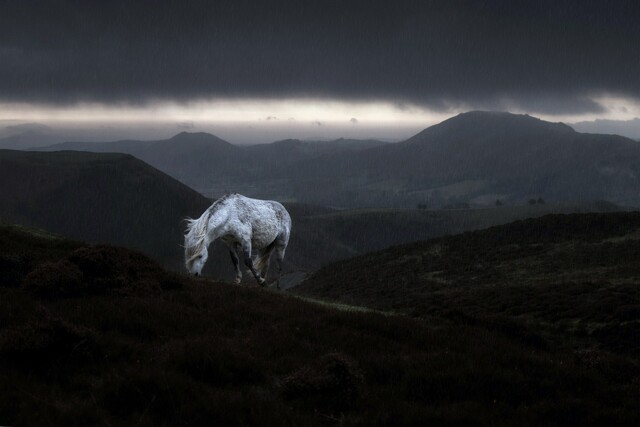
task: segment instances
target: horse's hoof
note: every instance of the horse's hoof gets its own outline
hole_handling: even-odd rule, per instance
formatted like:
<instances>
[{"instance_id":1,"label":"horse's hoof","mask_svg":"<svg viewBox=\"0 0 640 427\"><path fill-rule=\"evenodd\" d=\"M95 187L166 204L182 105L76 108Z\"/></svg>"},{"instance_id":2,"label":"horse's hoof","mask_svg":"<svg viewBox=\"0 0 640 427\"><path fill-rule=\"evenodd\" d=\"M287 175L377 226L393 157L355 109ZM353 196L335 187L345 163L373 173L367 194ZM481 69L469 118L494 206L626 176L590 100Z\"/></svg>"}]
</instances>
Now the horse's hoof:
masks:
<instances>
[{"instance_id":1,"label":"horse's hoof","mask_svg":"<svg viewBox=\"0 0 640 427\"><path fill-rule=\"evenodd\" d=\"M279 280L275 280L271 282L266 286L271 289L275 289L280 290L280 287Z\"/></svg>"},{"instance_id":2,"label":"horse's hoof","mask_svg":"<svg viewBox=\"0 0 640 427\"><path fill-rule=\"evenodd\" d=\"M263 278L258 280L258 284L262 287L264 287L266 284L266 280Z\"/></svg>"},{"instance_id":3,"label":"horse's hoof","mask_svg":"<svg viewBox=\"0 0 640 427\"><path fill-rule=\"evenodd\" d=\"M235 279L233 283L236 285L240 285L241 281L241 280L242 279L239 278Z\"/></svg>"}]
</instances>

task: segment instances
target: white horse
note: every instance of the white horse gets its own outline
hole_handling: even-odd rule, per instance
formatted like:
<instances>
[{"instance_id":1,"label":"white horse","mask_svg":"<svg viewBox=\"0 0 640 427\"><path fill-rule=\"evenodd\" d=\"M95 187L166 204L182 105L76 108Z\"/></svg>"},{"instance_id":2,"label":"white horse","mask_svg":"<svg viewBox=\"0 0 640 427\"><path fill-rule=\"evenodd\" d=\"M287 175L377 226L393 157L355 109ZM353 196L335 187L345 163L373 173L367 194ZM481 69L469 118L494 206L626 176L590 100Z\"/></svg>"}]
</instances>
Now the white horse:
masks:
<instances>
[{"instance_id":1,"label":"white horse","mask_svg":"<svg viewBox=\"0 0 640 427\"><path fill-rule=\"evenodd\" d=\"M207 260L209 244L219 238L228 246L236 273L235 283L239 284L242 277L239 262L239 254L243 257L245 264L261 286L265 286L271 253L275 250L279 269L276 281L279 288L279 281L282 270L282 263L291 232L291 219L289 214L281 204L275 201L260 200L248 198L239 194L228 194L217 200L197 219L188 219L187 231L185 235L185 262L188 272L198 276ZM252 258L254 254L258 255L255 265Z\"/></svg>"}]
</instances>

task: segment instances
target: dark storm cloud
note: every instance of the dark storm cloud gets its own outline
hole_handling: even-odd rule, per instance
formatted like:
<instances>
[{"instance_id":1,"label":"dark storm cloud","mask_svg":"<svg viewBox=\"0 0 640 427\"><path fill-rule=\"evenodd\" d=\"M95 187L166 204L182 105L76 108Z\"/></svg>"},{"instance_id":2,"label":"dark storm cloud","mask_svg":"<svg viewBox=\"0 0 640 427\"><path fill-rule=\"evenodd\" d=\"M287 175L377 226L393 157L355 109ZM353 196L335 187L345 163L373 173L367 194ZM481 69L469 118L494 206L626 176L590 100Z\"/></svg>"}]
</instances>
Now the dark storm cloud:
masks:
<instances>
[{"instance_id":1,"label":"dark storm cloud","mask_svg":"<svg viewBox=\"0 0 640 427\"><path fill-rule=\"evenodd\" d=\"M415 103L442 108L463 103L490 107L509 105L541 112L594 112L602 108L588 98L593 93L609 93L640 98L640 1L423 1L415 2L345 1L305 2L297 0L260 2L234 1L149 2L95 1L0 1L0 99L58 103L82 101L144 103L156 99L186 100L216 96L247 97L326 97L363 100L384 99L399 103Z\"/></svg>"}]
</instances>

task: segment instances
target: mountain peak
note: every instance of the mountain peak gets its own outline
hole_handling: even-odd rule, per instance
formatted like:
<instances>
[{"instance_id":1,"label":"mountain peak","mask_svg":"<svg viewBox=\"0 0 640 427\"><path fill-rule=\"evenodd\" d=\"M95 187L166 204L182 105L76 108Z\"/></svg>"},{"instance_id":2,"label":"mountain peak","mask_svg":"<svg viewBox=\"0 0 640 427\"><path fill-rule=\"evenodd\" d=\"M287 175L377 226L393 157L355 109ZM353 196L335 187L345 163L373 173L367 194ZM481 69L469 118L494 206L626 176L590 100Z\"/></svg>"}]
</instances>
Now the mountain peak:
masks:
<instances>
[{"instance_id":1,"label":"mountain peak","mask_svg":"<svg viewBox=\"0 0 640 427\"><path fill-rule=\"evenodd\" d=\"M475 139L483 136L500 134L519 135L574 133L574 129L563 123L557 123L545 121L527 114L515 114L507 112L491 111L472 111L459 114L424 130L411 138L406 142L417 142L431 137L444 135Z\"/></svg>"},{"instance_id":2,"label":"mountain peak","mask_svg":"<svg viewBox=\"0 0 640 427\"><path fill-rule=\"evenodd\" d=\"M204 132L180 132L164 142L177 143L202 144L206 145L215 144L217 145L232 146L232 144L212 134Z\"/></svg>"},{"instance_id":3,"label":"mountain peak","mask_svg":"<svg viewBox=\"0 0 640 427\"><path fill-rule=\"evenodd\" d=\"M543 128L568 131L575 131L569 126L560 122L549 122L536 117L531 116L528 114L518 114L500 111L489 111L476 110L462 113L441 123L451 122L460 124L465 123L471 124L476 121L485 121L493 126L498 125L536 126Z\"/></svg>"},{"instance_id":4,"label":"mountain peak","mask_svg":"<svg viewBox=\"0 0 640 427\"><path fill-rule=\"evenodd\" d=\"M183 139L214 139L221 140L216 136L206 132L188 132L184 131L177 134L170 138L170 140Z\"/></svg>"}]
</instances>

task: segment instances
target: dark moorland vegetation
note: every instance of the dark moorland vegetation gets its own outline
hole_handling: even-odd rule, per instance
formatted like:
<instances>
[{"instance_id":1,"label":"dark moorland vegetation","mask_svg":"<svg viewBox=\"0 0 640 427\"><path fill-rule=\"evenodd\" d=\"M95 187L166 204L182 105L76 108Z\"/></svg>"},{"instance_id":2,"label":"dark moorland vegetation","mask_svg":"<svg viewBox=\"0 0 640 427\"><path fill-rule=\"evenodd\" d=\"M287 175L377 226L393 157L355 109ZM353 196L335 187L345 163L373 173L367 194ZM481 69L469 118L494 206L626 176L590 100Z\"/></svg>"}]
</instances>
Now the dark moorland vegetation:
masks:
<instances>
[{"instance_id":1,"label":"dark moorland vegetation","mask_svg":"<svg viewBox=\"0 0 640 427\"><path fill-rule=\"evenodd\" d=\"M315 269L328 263L401 244L503 224L520 219L537 217L553 213L615 212L622 208L604 201L588 202L539 203L532 206L503 206L496 208L474 209L430 210L412 209L374 209L334 210L297 204L286 204L292 215L295 231L292 236L287 258L290 262L308 268Z\"/></svg>"},{"instance_id":2,"label":"dark moorland vegetation","mask_svg":"<svg viewBox=\"0 0 640 427\"><path fill-rule=\"evenodd\" d=\"M471 324L489 324L504 328L516 328L521 339L523 330L532 331L531 339L543 338L555 347L625 358L637 365L640 356L640 212L625 213L552 215L491 228L392 248L330 265L321 269L296 288L295 292L308 296L407 314L429 320L436 318L449 318Z\"/></svg>"},{"instance_id":3,"label":"dark moorland vegetation","mask_svg":"<svg viewBox=\"0 0 640 427\"><path fill-rule=\"evenodd\" d=\"M534 258L520 257L536 273L535 257L547 246L574 240L600 254L595 244L636 246L629 233L640 226L637 216L579 217L531 222L409 246L436 252L435 248L457 247L461 255L450 260L440 259L444 282L458 275L469 279L468 295L458 291L460 305L432 299L435 310L417 303L417 317L329 308L257 287L239 287L204 279L196 280L162 270L145 256L129 250L105 246L87 246L50 235L9 226L0 226L0 423L11 425L216 425L428 424L433 425L488 424L549 425L636 425L640 419L637 403L640 369L634 348L621 349L616 342L573 339L569 345L557 345L547 327L542 333L516 318L530 300L544 313L544 296L551 286L527 287L529 296L512 305L521 295L503 279L493 290L505 286L505 292L479 295L471 291L489 275L503 274L490 264L480 268L483 259L476 249L496 247L494 255L514 264L518 254L530 253ZM593 294L593 308L605 301L609 322L632 323L637 317L637 295L629 286L638 269L613 257L584 258L585 251L567 251L555 259L589 268L603 258L599 282L616 291ZM346 263L335 265L337 287L351 280L355 289L363 289L359 276L375 285L376 262L397 280L413 277L423 264L411 258L417 253L402 247L372 255L370 265L363 256L351 262L366 267L353 276L346 275ZM375 306L399 310L399 306L387 303L382 292L373 300ZM507 250L505 244L518 237L521 248ZM565 311L585 305L579 301L563 305ZM308 285L315 283L332 270L325 268ZM594 322L599 326L603 310L594 310ZM501 308L500 298L505 306L520 307L515 313ZM589 281L576 279L575 289ZM625 252L629 260L638 252Z\"/></svg>"}]
</instances>

